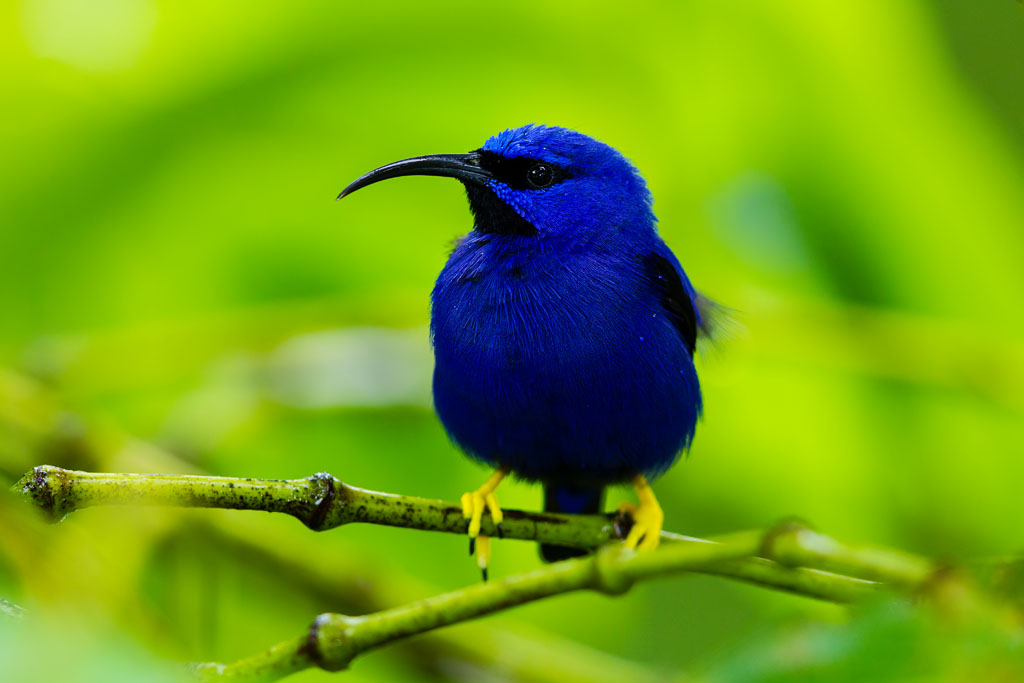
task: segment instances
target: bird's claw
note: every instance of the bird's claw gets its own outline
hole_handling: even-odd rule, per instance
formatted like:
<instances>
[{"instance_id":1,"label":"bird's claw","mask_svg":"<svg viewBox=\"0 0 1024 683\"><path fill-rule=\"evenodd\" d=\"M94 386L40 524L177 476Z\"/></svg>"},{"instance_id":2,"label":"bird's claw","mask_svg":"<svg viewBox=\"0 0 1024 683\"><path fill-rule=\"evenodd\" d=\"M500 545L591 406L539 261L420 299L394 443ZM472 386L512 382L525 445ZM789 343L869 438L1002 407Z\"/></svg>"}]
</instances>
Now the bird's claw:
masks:
<instances>
[{"instance_id":1,"label":"bird's claw","mask_svg":"<svg viewBox=\"0 0 1024 683\"><path fill-rule=\"evenodd\" d=\"M618 509L619 513L629 515L633 523L624 542L625 548L647 551L656 549L659 545L664 516L661 508L646 481L643 477L638 477L634 482L641 504L638 506L629 502L622 502Z\"/></svg>"},{"instance_id":2,"label":"bird's claw","mask_svg":"<svg viewBox=\"0 0 1024 683\"><path fill-rule=\"evenodd\" d=\"M461 498L461 503L463 514L466 519L466 532L469 537L469 555L477 555L477 561L482 573L483 580L487 581L487 568L489 564L491 553L491 538L480 534L483 514L485 510L489 512L499 538L503 538L503 515L494 492L497 486L505 475L504 470L499 470L482 486L477 490L463 494Z\"/></svg>"},{"instance_id":3,"label":"bird's claw","mask_svg":"<svg viewBox=\"0 0 1024 683\"><path fill-rule=\"evenodd\" d=\"M490 513L492 521L496 527L500 537L503 533L503 516L494 492L483 493L479 490L463 494L461 501L464 516L466 520L466 532L472 540L480 535L483 514L485 510Z\"/></svg>"}]
</instances>

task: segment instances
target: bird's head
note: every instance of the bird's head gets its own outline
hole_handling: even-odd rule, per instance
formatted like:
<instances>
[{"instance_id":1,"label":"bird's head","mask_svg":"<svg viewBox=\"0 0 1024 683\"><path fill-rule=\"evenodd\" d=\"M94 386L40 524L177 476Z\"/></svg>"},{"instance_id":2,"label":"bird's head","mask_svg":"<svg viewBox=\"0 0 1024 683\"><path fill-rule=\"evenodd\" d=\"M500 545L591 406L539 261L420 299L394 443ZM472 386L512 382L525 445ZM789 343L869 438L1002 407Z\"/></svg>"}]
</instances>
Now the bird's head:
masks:
<instances>
[{"instance_id":1,"label":"bird's head","mask_svg":"<svg viewBox=\"0 0 1024 683\"><path fill-rule=\"evenodd\" d=\"M381 180L408 175L430 175L456 178L464 184L475 219L474 229L483 233L549 238L586 239L605 231L650 231L654 223L650 193L636 168L617 150L588 136L565 128L529 125L505 131L489 139L482 148L465 154L444 154L415 157L383 166L357 179L339 195L339 199L361 188Z\"/></svg>"}]
</instances>

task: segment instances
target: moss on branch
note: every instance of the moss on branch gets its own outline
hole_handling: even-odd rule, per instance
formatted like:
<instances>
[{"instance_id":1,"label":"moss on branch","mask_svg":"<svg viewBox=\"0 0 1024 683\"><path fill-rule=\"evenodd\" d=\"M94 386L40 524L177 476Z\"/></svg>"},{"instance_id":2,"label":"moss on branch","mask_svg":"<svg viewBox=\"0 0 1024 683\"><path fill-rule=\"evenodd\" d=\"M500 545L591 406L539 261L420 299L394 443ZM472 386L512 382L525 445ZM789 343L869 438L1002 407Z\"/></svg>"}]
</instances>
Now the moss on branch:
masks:
<instances>
[{"instance_id":1,"label":"moss on branch","mask_svg":"<svg viewBox=\"0 0 1024 683\"><path fill-rule=\"evenodd\" d=\"M97 505L158 505L270 511L293 515L311 529L320 531L358 522L460 534L466 533L461 508L457 503L370 491L348 485L325 472L297 480L277 480L185 475L90 473L39 465L20 479L12 489L43 510L51 520L58 521L73 511ZM769 559L749 557L695 570L765 587L841 603L857 601L877 589L875 582L799 566L783 566ZM553 543L590 549L624 537L630 520L613 515L564 515L504 510L504 538ZM717 539L700 539L663 531L664 544L713 544ZM489 515L484 517L482 528L484 534L495 534Z\"/></svg>"}]
</instances>

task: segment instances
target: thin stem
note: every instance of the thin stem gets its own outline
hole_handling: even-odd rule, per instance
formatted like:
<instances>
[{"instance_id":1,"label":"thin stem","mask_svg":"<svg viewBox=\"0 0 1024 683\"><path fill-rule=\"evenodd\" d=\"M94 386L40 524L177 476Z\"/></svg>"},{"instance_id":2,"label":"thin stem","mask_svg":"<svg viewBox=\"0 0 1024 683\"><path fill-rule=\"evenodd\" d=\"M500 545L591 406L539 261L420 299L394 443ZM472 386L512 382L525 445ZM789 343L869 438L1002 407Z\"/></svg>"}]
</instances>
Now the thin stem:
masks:
<instances>
[{"instance_id":1,"label":"thin stem","mask_svg":"<svg viewBox=\"0 0 1024 683\"><path fill-rule=\"evenodd\" d=\"M739 580L757 586L837 603L846 604L860 602L878 593L884 587L878 583L853 577L802 567L784 567L772 561L758 557L753 557L724 562L700 569L695 572Z\"/></svg>"},{"instance_id":2,"label":"thin stem","mask_svg":"<svg viewBox=\"0 0 1024 683\"><path fill-rule=\"evenodd\" d=\"M471 668L484 667L501 679L559 683L573 681L654 683L665 681L663 672L592 649L553 633L518 627L506 617L502 624L470 622L457 629L440 629L397 643L404 655L430 672L436 672L441 662L459 662ZM264 525L259 518L242 519L217 516L202 519L202 524L212 543L232 544L239 551L270 566L275 572L332 604L349 606L354 614L366 614L414 601L431 594L431 587L403 573L397 566L367 568L364 563L368 558L346 552L343 546L312 543L309 534L294 534L270 544L265 543ZM371 571L375 579L370 586L359 578L360 572Z\"/></svg>"},{"instance_id":3,"label":"thin stem","mask_svg":"<svg viewBox=\"0 0 1024 683\"><path fill-rule=\"evenodd\" d=\"M766 537L762 554L786 566L796 566L809 567L839 573L869 581L880 582L902 589L917 589L936 574L937 567L932 561L898 550L842 541L798 525L784 525Z\"/></svg>"},{"instance_id":4,"label":"thin stem","mask_svg":"<svg viewBox=\"0 0 1024 683\"><path fill-rule=\"evenodd\" d=\"M587 589L613 595L624 593L636 581L666 574L697 569L725 561L740 559L756 551L761 542L760 534L735 535L722 543L675 544L657 552L637 554L617 545L604 547L588 558L563 561L526 573L472 586L400 607L361 617L332 614L319 615L305 635L285 641L258 655L229 665L204 664L197 671L206 679L272 680L314 665L333 672L344 669L360 654L400 639L554 595Z\"/></svg>"}]
</instances>

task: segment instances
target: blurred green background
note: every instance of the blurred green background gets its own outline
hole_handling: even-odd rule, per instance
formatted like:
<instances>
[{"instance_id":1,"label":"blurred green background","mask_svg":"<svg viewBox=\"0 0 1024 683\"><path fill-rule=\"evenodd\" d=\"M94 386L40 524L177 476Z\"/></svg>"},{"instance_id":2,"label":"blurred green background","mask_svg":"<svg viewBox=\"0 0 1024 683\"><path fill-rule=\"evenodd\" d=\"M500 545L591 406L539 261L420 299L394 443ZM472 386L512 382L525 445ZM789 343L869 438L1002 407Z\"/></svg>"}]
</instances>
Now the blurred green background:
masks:
<instances>
[{"instance_id":1,"label":"blurred green background","mask_svg":"<svg viewBox=\"0 0 1024 683\"><path fill-rule=\"evenodd\" d=\"M357 486L451 500L487 475L451 447L429 405L428 293L454 238L471 228L459 185L427 177L382 184L337 205L332 199L350 180L375 166L416 154L470 150L503 128L536 122L573 127L612 144L636 162L650 183L663 234L700 290L738 311L744 329L700 363L707 410L691 455L656 484L669 529L699 536L757 527L793 513L836 535L960 561L1014 553L1024 547L1024 312L1024 7L1015 1L649 3L285 3L28 0L0 6L0 485L40 462L92 470L198 471L237 476L302 477L324 469ZM462 537L353 526L316 536L291 519L241 512L93 509L50 527L10 497L0 496L0 595L31 610L23 621L0 620L3 680L174 679L179 660L234 660L301 632L319 611L366 612L462 586L478 577ZM829 665L852 680L886 659L870 646L958 657L897 608L848 613L834 606L709 578L674 578L646 584L617 599L582 594L554 599L369 654L336 680L638 678L699 671L716 680L760 680ZM534 546L497 542L493 572L500 576L538 566ZM512 482L500 490L505 507L538 508L540 490ZM327 680L311 670L294 680Z\"/></svg>"}]
</instances>

